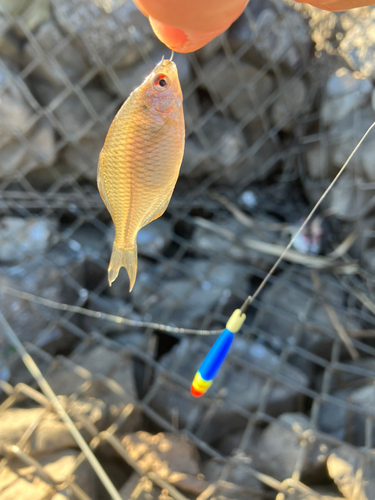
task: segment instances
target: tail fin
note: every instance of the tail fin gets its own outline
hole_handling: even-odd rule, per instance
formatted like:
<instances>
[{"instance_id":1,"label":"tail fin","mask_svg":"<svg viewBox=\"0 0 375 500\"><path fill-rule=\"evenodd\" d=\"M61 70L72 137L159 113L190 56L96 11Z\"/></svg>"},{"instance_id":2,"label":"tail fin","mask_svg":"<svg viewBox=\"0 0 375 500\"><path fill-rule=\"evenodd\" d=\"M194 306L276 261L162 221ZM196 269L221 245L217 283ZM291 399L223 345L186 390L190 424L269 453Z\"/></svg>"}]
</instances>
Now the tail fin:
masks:
<instances>
[{"instance_id":1,"label":"tail fin","mask_svg":"<svg viewBox=\"0 0 375 500\"><path fill-rule=\"evenodd\" d=\"M137 270L137 246L134 242L134 246L131 248L125 249L117 247L114 243L110 261L108 269L108 275L109 285L111 286L113 282L117 277L119 273L121 267L125 267L129 277L130 282L130 286L129 290L132 291L135 282Z\"/></svg>"}]
</instances>

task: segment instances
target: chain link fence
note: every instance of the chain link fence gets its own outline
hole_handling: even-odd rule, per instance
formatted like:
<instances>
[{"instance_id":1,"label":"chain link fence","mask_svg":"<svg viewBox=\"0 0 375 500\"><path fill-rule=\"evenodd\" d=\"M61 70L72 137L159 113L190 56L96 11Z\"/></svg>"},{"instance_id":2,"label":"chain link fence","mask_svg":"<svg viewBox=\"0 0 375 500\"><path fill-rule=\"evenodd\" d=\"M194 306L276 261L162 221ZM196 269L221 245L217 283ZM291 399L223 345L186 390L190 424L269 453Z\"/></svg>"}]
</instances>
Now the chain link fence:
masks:
<instances>
[{"instance_id":1,"label":"chain link fence","mask_svg":"<svg viewBox=\"0 0 375 500\"><path fill-rule=\"evenodd\" d=\"M186 122L186 150L176 190L165 216L139 231L139 272L131 295L125 270L109 289L107 270L114 230L95 186L98 156L113 116L127 97L168 50L157 41L147 21L130 1L102 9L100 0L0 0L0 36L0 499L110 499L68 430L29 373L5 332L16 332L123 499L208 499L256 500L375 499L374 428L375 406L374 237L375 135L369 135L316 217L299 239L253 305L223 368L206 396L196 400L189 394L192 378L216 337L191 333L193 329L220 330L235 307L254 292L302 221L374 119L375 39L375 9L369 8L334 14L289 2L252 0L242 16L224 34L194 54L174 54L183 90Z\"/></svg>"}]
</instances>

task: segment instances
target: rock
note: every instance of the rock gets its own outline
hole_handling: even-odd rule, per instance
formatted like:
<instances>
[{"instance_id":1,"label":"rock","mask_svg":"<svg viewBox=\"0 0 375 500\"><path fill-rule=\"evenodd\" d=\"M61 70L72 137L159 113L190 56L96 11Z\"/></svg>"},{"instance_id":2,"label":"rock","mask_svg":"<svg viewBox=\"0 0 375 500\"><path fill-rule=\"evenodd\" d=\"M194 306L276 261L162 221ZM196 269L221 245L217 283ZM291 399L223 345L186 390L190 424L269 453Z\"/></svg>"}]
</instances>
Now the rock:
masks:
<instances>
[{"instance_id":1,"label":"rock","mask_svg":"<svg viewBox=\"0 0 375 500\"><path fill-rule=\"evenodd\" d=\"M375 400L375 388L370 385L365 385L357 389L340 389L332 392L332 397L338 400L338 404L331 402L324 402L320 408L318 420L319 428L323 431L341 440L344 440L357 446L363 446L365 443L365 429L366 415L371 414L373 405ZM359 410L356 410L343 407L342 402L353 405ZM375 431L371 430L372 435L375 439Z\"/></svg>"},{"instance_id":2,"label":"rock","mask_svg":"<svg viewBox=\"0 0 375 500\"><path fill-rule=\"evenodd\" d=\"M280 89L280 93L273 105L271 111L271 115L274 125L281 128L281 130L288 132L292 131L298 122L299 115L308 111L307 90L306 86L303 80L299 79L296 79L291 82L287 83Z\"/></svg>"},{"instance_id":3,"label":"rock","mask_svg":"<svg viewBox=\"0 0 375 500\"><path fill-rule=\"evenodd\" d=\"M211 174L218 171L218 166L222 172L225 179L230 179L234 174L235 163L240 159L245 150L246 146L245 139L241 131L235 129L236 123L225 119L219 115L214 115L199 131L202 135L202 139L206 143L206 147L203 151L201 146L196 139L192 139L187 146L185 154L186 158L182 168L182 174L194 177L199 177Z\"/></svg>"},{"instance_id":4,"label":"rock","mask_svg":"<svg viewBox=\"0 0 375 500\"><path fill-rule=\"evenodd\" d=\"M257 68L247 63L236 61L236 64L232 63L223 55L219 54L203 65L202 69L207 79L206 86L216 92L220 100L225 102L236 120L241 121L243 120L247 122L247 117L252 113L254 114L253 119L257 114L257 106L265 101L271 94L273 90L273 81L271 77L266 74L260 74Z\"/></svg>"},{"instance_id":5,"label":"rock","mask_svg":"<svg viewBox=\"0 0 375 500\"><path fill-rule=\"evenodd\" d=\"M194 178L198 178L208 176L214 171L214 163L208 156L207 152L203 148L196 137L191 136L186 138L184 155L180 171L180 175Z\"/></svg>"},{"instance_id":6,"label":"rock","mask_svg":"<svg viewBox=\"0 0 375 500\"><path fill-rule=\"evenodd\" d=\"M205 481L198 476L200 471L198 466L199 456L195 447L188 442L184 436L176 436L165 433L161 433L153 435L143 431L125 436L122 441L122 444L133 460L146 472L154 472L169 483L182 490L195 495L198 495L204 491L208 485Z\"/></svg>"},{"instance_id":7,"label":"rock","mask_svg":"<svg viewBox=\"0 0 375 500\"><path fill-rule=\"evenodd\" d=\"M373 200L375 193L375 188L373 185L360 180L356 175L354 178L350 172L345 172L340 178L332 189L330 206L335 216L344 220L354 221L358 221L364 218L369 213L373 206Z\"/></svg>"},{"instance_id":8,"label":"rock","mask_svg":"<svg viewBox=\"0 0 375 500\"><path fill-rule=\"evenodd\" d=\"M158 258L166 249L171 242L172 234L171 226L169 221L164 218L162 219L158 219L144 227L138 232L137 239L137 246L139 254L142 255L153 258Z\"/></svg>"},{"instance_id":9,"label":"rock","mask_svg":"<svg viewBox=\"0 0 375 500\"><path fill-rule=\"evenodd\" d=\"M133 363L129 355L124 354L103 346L94 346L85 348L73 354L70 359L79 367L73 371L68 371L67 367L61 363L52 363L47 373L46 377L52 388L57 395L64 395L79 394L79 399L84 402L89 402L93 399L101 401L103 405L101 415L95 425L100 429L106 428L113 423L127 405L133 406L137 396L134 379L133 368ZM134 407L121 429L122 432L131 432L139 428L141 419L141 413L139 409Z\"/></svg>"},{"instance_id":10,"label":"rock","mask_svg":"<svg viewBox=\"0 0 375 500\"><path fill-rule=\"evenodd\" d=\"M328 441L325 441L317 437L311 429L310 421L307 416L301 413L286 413L281 415L278 419L274 421L264 430L258 443L256 451L252 452L258 454L258 458L263 464L261 471L281 481L292 477L294 471L300 458L302 445L304 448L301 469L302 481L314 481L316 484L320 479L324 480L326 475L326 464L327 458L332 448Z\"/></svg>"},{"instance_id":11,"label":"rock","mask_svg":"<svg viewBox=\"0 0 375 500\"><path fill-rule=\"evenodd\" d=\"M188 95L184 97L183 105L185 122L185 131L187 139L191 135L195 128L200 117L201 113L201 108L199 98L196 92L193 92Z\"/></svg>"},{"instance_id":12,"label":"rock","mask_svg":"<svg viewBox=\"0 0 375 500\"><path fill-rule=\"evenodd\" d=\"M355 110L367 103L369 100L373 86L371 81L362 77L356 73L354 74L346 68L340 68L335 74L330 77L326 85L325 94L321 110L321 118L323 123L327 125L338 122L346 117Z\"/></svg>"},{"instance_id":13,"label":"rock","mask_svg":"<svg viewBox=\"0 0 375 500\"><path fill-rule=\"evenodd\" d=\"M341 168L366 131L375 122L375 111L369 106L363 109L358 109L342 120L338 122L329 129L328 134L328 142L332 148L332 162L335 167ZM374 147L375 138L374 134L370 133L361 146L356 154L348 165L348 171L354 172L358 178L367 178L370 180L375 180L375 169L373 163L366 161L366 159Z\"/></svg>"},{"instance_id":14,"label":"rock","mask_svg":"<svg viewBox=\"0 0 375 500\"><path fill-rule=\"evenodd\" d=\"M183 262L188 270L184 276L170 274L164 275L157 289L157 300L149 304L143 296L143 303L138 304L139 309L143 314L147 313L152 320L161 322L161 311L168 311L168 323L184 327L193 328L199 325L200 321L214 306L221 297L228 297L228 293L235 284L238 293L246 294L246 278L242 266L231 262L220 264L206 260L187 259Z\"/></svg>"},{"instance_id":15,"label":"rock","mask_svg":"<svg viewBox=\"0 0 375 500\"><path fill-rule=\"evenodd\" d=\"M47 323L47 319L45 314L41 314L40 310L36 305L31 302L14 297L5 293L3 287L13 288L23 290L18 281L10 276L6 277L1 268L0 281L0 300L7 320L17 335L21 342L29 341L34 342ZM1 350L5 349L7 342L5 337L0 337Z\"/></svg>"},{"instance_id":16,"label":"rock","mask_svg":"<svg viewBox=\"0 0 375 500\"><path fill-rule=\"evenodd\" d=\"M325 500L344 500L344 497L341 496L335 485L323 486L314 486L310 487L311 493L304 492L300 492L296 489L292 487L285 493L280 493L276 496L276 500L322 500L322 498Z\"/></svg>"},{"instance_id":17,"label":"rock","mask_svg":"<svg viewBox=\"0 0 375 500\"><path fill-rule=\"evenodd\" d=\"M66 488L61 489L59 485L63 486L65 481L70 481L74 473L74 483L81 488L90 499L96 500L97 478L92 468L85 459L77 468L77 459L80 453L74 450L67 450L56 453L43 456L36 458L46 474L51 476L52 480L57 482L57 489L54 488L52 484L44 479L42 475L36 473L34 465L26 465L23 461L14 458L4 465L2 471L0 487L0 500L16 500L30 498L34 500L42 500L49 498L52 500L73 500L76 498L68 484Z\"/></svg>"},{"instance_id":18,"label":"rock","mask_svg":"<svg viewBox=\"0 0 375 500\"><path fill-rule=\"evenodd\" d=\"M27 0L1 0L0 5L5 8L8 13L13 17L20 16L30 31L34 31L36 29L43 23L49 19L50 15L50 0L39 0L30 4ZM14 28L17 35L26 38L24 31L15 24Z\"/></svg>"},{"instance_id":19,"label":"rock","mask_svg":"<svg viewBox=\"0 0 375 500\"><path fill-rule=\"evenodd\" d=\"M6 135L10 132L21 132L25 131L27 123L30 119L32 114L31 108L25 99L18 87L14 84L15 76L12 71L4 66L1 67L0 74L0 90L2 91L2 95L0 103L0 110L2 118L0 125L0 131L2 136Z\"/></svg>"},{"instance_id":20,"label":"rock","mask_svg":"<svg viewBox=\"0 0 375 500\"><path fill-rule=\"evenodd\" d=\"M168 494L168 490L162 490L153 484L154 483L145 476L141 477L135 472L134 472L120 490L119 493L123 500L129 500L134 491L137 496L137 500L174 500Z\"/></svg>"},{"instance_id":21,"label":"rock","mask_svg":"<svg viewBox=\"0 0 375 500\"><path fill-rule=\"evenodd\" d=\"M330 128L328 132L328 141L332 149L332 161L334 166L341 168L362 137L375 120L375 113L369 105L367 108L357 110L347 117ZM372 155L375 148L375 134L371 131L348 166L348 171L355 173L357 178L371 181L375 181L375 168Z\"/></svg>"},{"instance_id":22,"label":"rock","mask_svg":"<svg viewBox=\"0 0 375 500\"><path fill-rule=\"evenodd\" d=\"M329 149L329 145L319 142L309 147L306 152L306 156L307 168L309 176L314 180L319 179L325 180L328 179L332 179L338 172L339 168L334 165L331 160L331 152Z\"/></svg>"},{"instance_id":23,"label":"rock","mask_svg":"<svg viewBox=\"0 0 375 500\"><path fill-rule=\"evenodd\" d=\"M21 53L21 44L19 39L11 32L3 32L7 29L2 26L6 26L6 22L0 14L0 27L2 34L0 40L0 53L1 57L18 64L22 61Z\"/></svg>"},{"instance_id":24,"label":"rock","mask_svg":"<svg viewBox=\"0 0 375 500\"><path fill-rule=\"evenodd\" d=\"M89 113L77 95L70 95L55 109L54 113L68 137L75 140L78 133L82 132L82 128L87 127L87 123L91 118ZM99 115L105 112L106 108L110 102L110 97L98 87L92 86L88 86L85 90L85 95ZM103 137L105 137L105 131L103 130ZM104 144L100 144L101 148Z\"/></svg>"},{"instance_id":25,"label":"rock","mask_svg":"<svg viewBox=\"0 0 375 500\"><path fill-rule=\"evenodd\" d=\"M237 410L238 406L253 412L261 402L267 376L275 373L280 368L279 359L273 352L262 345L236 337L232 346L231 354L237 356L246 364L246 368L240 363L234 360L226 361L219 374L214 381L210 391L213 396L219 391L224 391L227 395L222 403L218 402L215 413L198 432L203 435L206 442L211 443L219 439L226 434L245 427L247 421ZM210 399L204 398L198 402L179 386L166 383L164 377L160 376L156 380L155 396L151 403L152 407L169 421L177 415L180 428L187 426L190 430L195 429L205 419L204 414L211 404ZM185 337L165 355L160 360L163 367L170 372L182 377L186 380L186 386L190 385L196 372L208 351L208 346L198 340ZM275 381L268 394L265 412L276 416L286 411L295 411L299 392L296 387L305 388L308 383L307 377L299 370L286 363L282 365L280 373L288 379L293 380L294 387Z\"/></svg>"},{"instance_id":26,"label":"rock","mask_svg":"<svg viewBox=\"0 0 375 500\"><path fill-rule=\"evenodd\" d=\"M30 128L28 125L32 118L32 111L19 89L14 83L14 77L11 71L7 70L3 67L0 71L0 89L3 93L0 103L0 111L2 118L0 126L0 132L3 138L2 147L0 153L0 179L4 177L9 177L27 164L29 171L36 168L42 164L48 164L53 162L55 153L54 133L51 124L45 119L40 119ZM26 141L19 142L13 135L23 134Z\"/></svg>"},{"instance_id":27,"label":"rock","mask_svg":"<svg viewBox=\"0 0 375 500\"><path fill-rule=\"evenodd\" d=\"M346 446L340 446L331 453L327 461L328 473L335 482L338 488L347 500L355 497L359 500L371 500L374 498L375 484L375 469L374 458L361 454Z\"/></svg>"},{"instance_id":28,"label":"rock","mask_svg":"<svg viewBox=\"0 0 375 500\"><path fill-rule=\"evenodd\" d=\"M23 447L23 451L32 455L38 455L55 452L64 449L77 447L76 443L67 427L60 419L58 415L52 412L46 413L45 408L31 408L27 409L11 408L3 412L0 417L0 441L1 443L0 454L6 454L6 448L17 444L27 430L37 423L36 428L28 440ZM100 413L102 409L99 402L82 402L78 400L71 402L64 400L63 404L76 421L76 425L82 433L82 424L78 418L86 419L94 424L99 418Z\"/></svg>"},{"instance_id":29,"label":"rock","mask_svg":"<svg viewBox=\"0 0 375 500\"><path fill-rule=\"evenodd\" d=\"M263 487L261 482L253 476L248 473L246 465L239 463L232 463L227 467L213 459L203 464L202 471L206 480L210 483L217 483L215 493L220 499L241 500L247 500L250 498L256 500L263 498Z\"/></svg>"},{"instance_id":30,"label":"rock","mask_svg":"<svg viewBox=\"0 0 375 500\"><path fill-rule=\"evenodd\" d=\"M33 77L38 77L46 81L53 86L51 90L56 97L56 88L65 88L64 78L75 83L89 70L89 62L87 59L83 43L78 39L71 40L67 46L64 41L65 38L54 22L48 21L42 25L35 34L35 38L38 44L44 53L48 54L57 46L64 44L64 48L53 55L58 64L52 63L48 57L40 57L39 51L37 54L34 46L29 42L26 44L23 55L23 62L24 67L38 56L39 63L33 72ZM47 104L43 89L40 93L44 104Z\"/></svg>"},{"instance_id":31,"label":"rock","mask_svg":"<svg viewBox=\"0 0 375 500\"><path fill-rule=\"evenodd\" d=\"M372 105L373 110L375 111L375 88L372 93L371 103Z\"/></svg>"},{"instance_id":32,"label":"rock","mask_svg":"<svg viewBox=\"0 0 375 500\"><path fill-rule=\"evenodd\" d=\"M214 115L202 128L202 132L208 142L209 149L208 151L215 161L214 162L216 169L218 165L230 170L239 159L243 153L246 146L245 139L241 131L235 128L236 124L235 123L225 119L219 115ZM226 173L226 178L230 177L230 173Z\"/></svg>"},{"instance_id":33,"label":"rock","mask_svg":"<svg viewBox=\"0 0 375 500\"><path fill-rule=\"evenodd\" d=\"M193 248L206 256L220 255L235 261L248 263L257 268L268 271L274 262L274 257L268 255L248 248L241 242L247 238L261 242L278 243L277 234L273 231L257 226L251 229L245 226L235 219L231 217L226 218L214 219L210 222L214 222L224 231L229 231L235 235L234 240L224 237L220 234L213 231L206 227L198 226L193 235ZM258 221L268 223L276 222L270 217L258 217Z\"/></svg>"},{"instance_id":34,"label":"rock","mask_svg":"<svg viewBox=\"0 0 375 500\"><path fill-rule=\"evenodd\" d=\"M92 182L96 182L98 161L99 155L104 143L106 135L106 131L99 125L93 127L85 134L80 138L78 142L73 142L73 138L70 137L72 141L68 143L66 147L61 151L62 171L65 174L71 174L76 175L77 171L80 171L83 178Z\"/></svg>"},{"instance_id":35,"label":"rock","mask_svg":"<svg viewBox=\"0 0 375 500\"><path fill-rule=\"evenodd\" d=\"M90 296L86 306L89 309L99 311L105 313L123 317L129 317L133 309L131 305L125 303L122 299L107 296L93 297ZM99 331L101 334L106 335L124 331L124 326L123 324L110 321L101 321L99 325L97 318L88 317L84 317L83 322L86 331Z\"/></svg>"},{"instance_id":36,"label":"rock","mask_svg":"<svg viewBox=\"0 0 375 500\"><path fill-rule=\"evenodd\" d=\"M51 233L56 230L56 224L50 220L39 218L30 218L26 219L15 217L3 217L0 221L0 261L7 264L11 263L20 262L33 256L45 253L49 246L51 238Z\"/></svg>"},{"instance_id":37,"label":"rock","mask_svg":"<svg viewBox=\"0 0 375 500\"><path fill-rule=\"evenodd\" d=\"M83 0L52 0L57 21L63 30L68 33L77 34L83 39L86 47L90 47L90 51L86 50L92 59L94 57L91 53L97 54L104 64L112 63L116 69L129 66L141 58L141 54L150 50L155 42L151 27L147 19L137 8L133 2L129 1L119 8L112 14L108 14L91 2Z\"/></svg>"},{"instance_id":38,"label":"rock","mask_svg":"<svg viewBox=\"0 0 375 500\"><path fill-rule=\"evenodd\" d=\"M339 45L338 49L344 58L352 69L361 73L366 77L375 78L375 42L374 37L375 21L374 8L360 10L345 18L352 18L348 28L344 30L345 35Z\"/></svg>"},{"instance_id":39,"label":"rock","mask_svg":"<svg viewBox=\"0 0 375 500\"><path fill-rule=\"evenodd\" d=\"M83 265L83 256L66 247L61 243L43 255L39 255L14 266L0 267L0 302L4 307L6 318L17 335L22 342L29 342L46 347L46 342L55 344L56 348L59 344L58 340L65 336L65 345L69 338L63 328L54 326L50 322L56 322L60 316L60 312L47 308L38 306L31 302L7 294L1 290L2 286L17 289L61 303L74 303L77 299L77 291L66 276L73 276L77 284L82 283ZM51 327L46 332L45 330L47 326Z\"/></svg>"},{"instance_id":40,"label":"rock","mask_svg":"<svg viewBox=\"0 0 375 500\"><path fill-rule=\"evenodd\" d=\"M269 62L284 65L287 69L294 71L308 60L311 43L310 35L307 24L300 13L280 2L257 0L249 4L242 16L229 28L228 37L232 48L236 53L240 48L242 53L247 44L249 48L244 55L245 60L260 67Z\"/></svg>"},{"instance_id":41,"label":"rock","mask_svg":"<svg viewBox=\"0 0 375 500\"><path fill-rule=\"evenodd\" d=\"M311 297L311 290L314 290L309 271L296 272L295 267L283 272L283 279L273 284L270 288L266 289L262 297L263 308L257 312L254 321L254 326L274 337L273 345L275 349L280 349L284 343L295 343L307 351L325 359L329 359L332 345L337 336L324 308L315 293ZM360 329L356 317L344 309L345 299L345 293L334 278L328 275L320 275L323 296L334 309L341 324L348 330L355 330ZM291 355L289 358L290 362L311 375L309 371L312 368L307 359L300 356ZM298 324L300 329L298 336L293 337ZM307 327L303 325L314 325L314 329Z\"/></svg>"}]
</instances>

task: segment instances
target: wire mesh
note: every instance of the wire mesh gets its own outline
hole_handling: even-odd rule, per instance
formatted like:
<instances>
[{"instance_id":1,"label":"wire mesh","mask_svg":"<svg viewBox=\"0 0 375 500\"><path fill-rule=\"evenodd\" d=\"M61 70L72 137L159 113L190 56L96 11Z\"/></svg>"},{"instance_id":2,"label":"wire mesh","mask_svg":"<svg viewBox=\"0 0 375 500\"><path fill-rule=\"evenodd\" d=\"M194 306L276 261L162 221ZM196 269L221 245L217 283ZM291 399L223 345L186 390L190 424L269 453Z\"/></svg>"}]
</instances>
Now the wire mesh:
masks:
<instances>
[{"instance_id":1,"label":"wire mesh","mask_svg":"<svg viewBox=\"0 0 375 500\"><path fill-rule=\"evenodd\" d=\"M374 8L336 14L274 0L267 2L252 0L242 16L227 32L196 53L175 56L183 90L186 121L186 151L176 190L166 214L139 233L139 274L131 295L124 270L110 289L106 276L113 230L95 185L97 158L111 121L124 100L167 51L155 38L147 21L129 0L110 13L88 0L37 0L30 2L1 0L0 25L0 263L0 301L2 314L34 359L123 498L190 498L287 499L354 498L356 490L373 499L374 382L373 221L374 180L369 159L375 139L370 137L316 220L318 237L308 251L295 247L257 298L225 364L207 396L198 400L189 395L190 382L215 337L184 334L177 328L220 330L233 309L255 290L296 228L358 141L375 115L370 103L374 77ZM5 336L1 336L0 498L108 499L87 461ZM332 107L331 79L351 77L355 96ZM336 468L345 463L344 487Z\"/></svg>"}]
</instances>

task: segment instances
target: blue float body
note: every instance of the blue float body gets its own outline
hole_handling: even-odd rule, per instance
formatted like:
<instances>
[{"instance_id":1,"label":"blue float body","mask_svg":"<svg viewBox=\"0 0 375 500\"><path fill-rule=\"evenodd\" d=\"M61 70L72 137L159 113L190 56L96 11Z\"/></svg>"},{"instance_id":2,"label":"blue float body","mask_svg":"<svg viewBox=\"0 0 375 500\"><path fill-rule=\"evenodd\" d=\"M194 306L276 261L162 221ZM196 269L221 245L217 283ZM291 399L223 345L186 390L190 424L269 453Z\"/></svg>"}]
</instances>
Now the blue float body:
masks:
<instances>
[{"instance_id":1,"label":"blue float body","mask_svg":"<svg viewBox=\"0 0 375 500\"><path fill-rule=\"evenodd\" d=\"M234 334L227 329L225 329L216 341L210 350L199 369L198 372L202 378L206 381L213 380L221 366L231 346L234 336Z\"/></svg>"}]
</instances>

